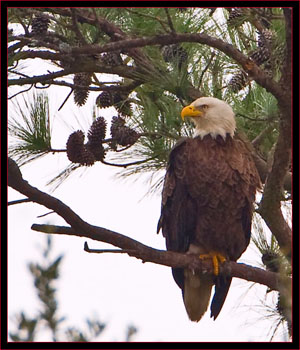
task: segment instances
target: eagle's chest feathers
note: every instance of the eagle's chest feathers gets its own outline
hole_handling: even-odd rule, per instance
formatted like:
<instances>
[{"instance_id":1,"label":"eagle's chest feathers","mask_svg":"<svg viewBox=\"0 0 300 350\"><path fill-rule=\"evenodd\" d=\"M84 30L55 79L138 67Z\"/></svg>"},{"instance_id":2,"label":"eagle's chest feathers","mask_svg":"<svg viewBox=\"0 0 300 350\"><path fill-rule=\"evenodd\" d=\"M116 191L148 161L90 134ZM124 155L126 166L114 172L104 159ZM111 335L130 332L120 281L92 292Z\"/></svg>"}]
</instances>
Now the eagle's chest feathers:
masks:
<instances>
[{"instance_id":1,"label":"eagle's chest feathers","mask_svg":"<svg viewBox=\"0 0 300 350\"><path fill-rule=\"evenodd\" d=\"M204 137L198 136L190 139L188 150L189 148L187 163L188 168L192 170L192 172L195 167L199 168L206 169L211 172L215 171L221 166L220 172L224 167L229 166L229 162L233 155L235 157L236 149L233 138L227 133L224 137L220 135L216 135L214 138L212 135L205 135Z\"/></svg>"}]
</instances>

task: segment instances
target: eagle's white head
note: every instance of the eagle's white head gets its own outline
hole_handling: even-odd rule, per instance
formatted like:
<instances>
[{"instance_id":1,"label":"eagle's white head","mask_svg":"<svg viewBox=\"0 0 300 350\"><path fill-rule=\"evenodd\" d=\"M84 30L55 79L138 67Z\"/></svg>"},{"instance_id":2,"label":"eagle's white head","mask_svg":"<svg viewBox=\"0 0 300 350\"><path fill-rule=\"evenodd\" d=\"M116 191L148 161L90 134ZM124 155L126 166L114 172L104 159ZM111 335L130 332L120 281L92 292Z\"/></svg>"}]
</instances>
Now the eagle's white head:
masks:
<instances>
[{"instance_id":1,"label":"eagle's white head","mask_svg":"<svg viewBox=\"0 0 300 350\"><path fill-rule=\"evenodd\" d=\"M181 112L181 116L184 121L184 117L191 117L191 118L195 125L195 130L194 137L199 136L202 138L205 136L210 134L214 139L219 135L225 139L227 134L233 137L236 127L235 115L231 107L225 102L216 98L212 97L201 97L193 102L188 106L184 107Z\"/></svg>"}]
</instances>

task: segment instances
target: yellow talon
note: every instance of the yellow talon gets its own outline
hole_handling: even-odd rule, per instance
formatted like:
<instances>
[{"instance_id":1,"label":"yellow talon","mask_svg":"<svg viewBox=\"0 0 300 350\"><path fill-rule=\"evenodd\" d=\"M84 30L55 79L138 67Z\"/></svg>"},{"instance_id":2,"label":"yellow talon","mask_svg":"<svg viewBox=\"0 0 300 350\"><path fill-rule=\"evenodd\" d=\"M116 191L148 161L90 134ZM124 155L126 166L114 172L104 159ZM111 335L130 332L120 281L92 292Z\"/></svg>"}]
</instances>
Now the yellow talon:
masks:
<instances>
[{"instance_id":1,"label":"yellow talon","mask_svg":"<svg viewBox=\"0 0 300 350\"><path fill-rule=\"evenodd\" d=\"M222 254L215 252L211 252L207 254L202 254L198 257L201 259L205 259L209 258L212 259L214 275L216 275L216 277L219 273L219 263L222 263L226 261L226 259Z\"/></svg>"}]
</instances>

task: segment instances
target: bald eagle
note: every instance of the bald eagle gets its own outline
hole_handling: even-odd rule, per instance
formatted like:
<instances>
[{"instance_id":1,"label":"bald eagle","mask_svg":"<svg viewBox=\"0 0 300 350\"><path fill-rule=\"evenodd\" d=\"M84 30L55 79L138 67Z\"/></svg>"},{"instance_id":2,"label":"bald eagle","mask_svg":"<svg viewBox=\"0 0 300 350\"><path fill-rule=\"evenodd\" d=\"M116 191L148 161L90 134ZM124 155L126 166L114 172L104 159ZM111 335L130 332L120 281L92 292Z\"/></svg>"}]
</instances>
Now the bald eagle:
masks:
<instances>
[{"instance_id":1,"label":"bald eagle","mask_svg":"<svg viewBox=\"0 0 300 350\"><path fill-rule=\"evenodd\" d=\"M253 207L256 191L260 186L260 179L249 149L244 142L235 135L236 124L234 112L228 104L216 98L210 97L200 97L181 111L182 120L189 116L195 125L195 130L193 138L185 138L180 140L171 151L163 187L161 215L158 224L158 233L161 228L166 241L167 250L191 254L196 254L201 258L211 258L214 265L214 275L196 273L190 269L172 268L173 278L182 291L184 304L190 320L198 322L206 311L208 307L213 285L215 285L215 292L211 304L211 318L216 319L221 310L229 289L232 277L219 275L219 264L226 260L236 261L246 249L250 241Z\"/></svg>"}]
</instances>

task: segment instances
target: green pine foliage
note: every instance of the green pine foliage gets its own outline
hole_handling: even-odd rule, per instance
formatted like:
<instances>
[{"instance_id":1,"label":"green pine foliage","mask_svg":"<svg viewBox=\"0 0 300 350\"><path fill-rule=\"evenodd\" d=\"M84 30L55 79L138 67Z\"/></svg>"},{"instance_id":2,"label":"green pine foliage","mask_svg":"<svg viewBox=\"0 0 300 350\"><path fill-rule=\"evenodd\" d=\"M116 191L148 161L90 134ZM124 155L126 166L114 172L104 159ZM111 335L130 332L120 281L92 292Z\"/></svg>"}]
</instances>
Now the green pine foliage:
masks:
<instances>
[{"instance_id":1,"label":"green pine foliage","mask_svg":"<svg viewBox=\"0 0 300 350\"><path fill-rule=\"evenodd\" d=\"M135 68L134 77L128 78L114 75L117 84L124 85L138 82L137 87L122 93L123 99L117 105L126 106L126 111L115 112L131 116L125 122L139 133L153 135L139 138L135 144L125 151L118 154L108 147L105 150L108 159L144 160L145 162L136 166L124 169L124 175L161 169L165 167L169 151L179 137L190 134L190 127L180 121L180 108L195 99L190 97L191 88L197 89L205 96L214 96L224 100L231 104L237 115L238 127L252 140L264 130L267 122L272 123L272 130L266 134L259 146L259 151L262 155L267 156L277 137L277 121L279 117L275 99L267 92L248 77L245 85L238 89L229 89L230 79L241 71L239 65L223 53L201 44L185 42L180 44L180 48L186 52L186 60L180 65L177 58L165 61L161 46L153 45L139 48L145 58L135 60L130 51L122 50L121 54L125 67ZM10 9L9 16L11 23L19 23L25 28L30 28L33 16L40 12L46 13L51 19L48 32L55 37L55 44L63 43L70 47L93 44L101 45L122 39L109 30L106 23L110 23L129 38L134 38L173 33L197 33L202 32L230 43L247 55L258 48L258 30L265 27L274 32L274 37L268 69L271 68L274 80L279 80L282 61L278 52L284 52L285 29L282 19L282 9L245 8L241 9L229 9L217 8L211 16L211 9L203 8L188 8L184 11L180 11L176 8L87 8L82 11L84 16L99 16L103 21L85 23L79 19L80 9L73 8L71 16L61 15L57 9ZM42 124L38 125L38 121L47 124L47 115L41 110L40 119L36 119L37 110L32 111L30 117L20 113L27 127L21 126L13 117L9 130L18 141L10 149L10 154L19 160L22 158L25 162L51 151L49 127L46 133L42 134ZM69 64L91 65L98 60L89 55L79 57L75 62L66 54ZM102 87L101 74L94 73L90 87ZM23 49L11 53L10 60L19 59ZM89 92L98 96L100 92ZM31 127L27 126L30 119ZM19 21L22 13L22 23Z\"/></svg>"},{"instance_id":2,"label":"green pine foliage","mask_svg":"<svg viewBox=\"0 0 300 350\"><path fill-rule=\"evenodd\" d=\"M33 98L30 100L24 97L22 101L17 101L15 104L15 109L11 114L8 123L8 129L9 133L12 137L12 141L9 147L9 155L15 158L19 163L21 165L25 164L46 154L51 150L51 131L48 98L46 94L33 94Z\"/></svg>"},{"instance_id":3,"label":"green pine foliage","mask_svg":"<svg viewBox=\"0 0 300 350\"><path fill-rule=\"evenodd\" d=\"M135 67L134 78L114 77L119 85L130 84L135 81L143 82L134 89L122 94L118 105L127 107L125 111L120 110L115 112L131 116L127 118L126 124L141 133L151 135L138 138L137 142L125 151L118 154L108 147L105 149L107 160L111 159L115 161L120 157L128 161L145 160L140 164L124 169L124 176L135 173L154 171L165 167L169 151L180 136L190 135L191 129L188 124L183 124L180 118L180 111L183 106L195 99L190 97L190 88L197 89L205 96L214 96L224 100L231 104L237 115L238 127L252 140L264 130L267 122L272 123L272 130L267 133L259 146L259 152L266 158L276 140L278 115L276 101L272 96L248 77L245 86L231 90L229 84L232 77L240 72L240 67L230 58L223 53L199 43L180 43L180 48L186 52L185 62L178 63L180 57L164 60L161 46L153 45L140 48L145 58L136 60L131 57L130 51L123 50L121 54L125 67ZM212 16L208 8L189 8L185 11L180 11L176 8L84 8L84 16L100 16L104 22L95 23L78 20L80 9L73 8L71 16L64 16L54 9L40 9L32 10L28 9L10 9L9 16L12 23L20 22L20 14L23 19L21 25L30 29L32 18L40 12L47 13L50 18L49 30L56 38L56 43L62 42L70 47L93 44L101 45L118 40L106 27L105 21L114 25L129 38L144 37L174 32L183 33L195 33L202 32L230 43L247 55L258 48L258 22L274 32L274 38L269 66L272 70L274 79L279 80L282 61L278 52L284 52L284 38L285 32L281 9L270 10L257 8L229 9L217 8ZM13 116L8 129L17 141L10 148L10 154L24 163L51 151L49 122L45 95L34 97L33 103L26 108L30 110L30 116L24 114L24 110L19 112L25 122L21 125ZM75 64L92 64L98 60L94 57L84 55L75 60ZM101 87L101 74L93 74L91 87ZM20 51L11 53L10 60L20 58ZM66 54L68 66L72 65L72 58ZM62 176L70 173L70 166ZM39 107L34 107L37 101Z\"/></svg>"}]
</instances>

